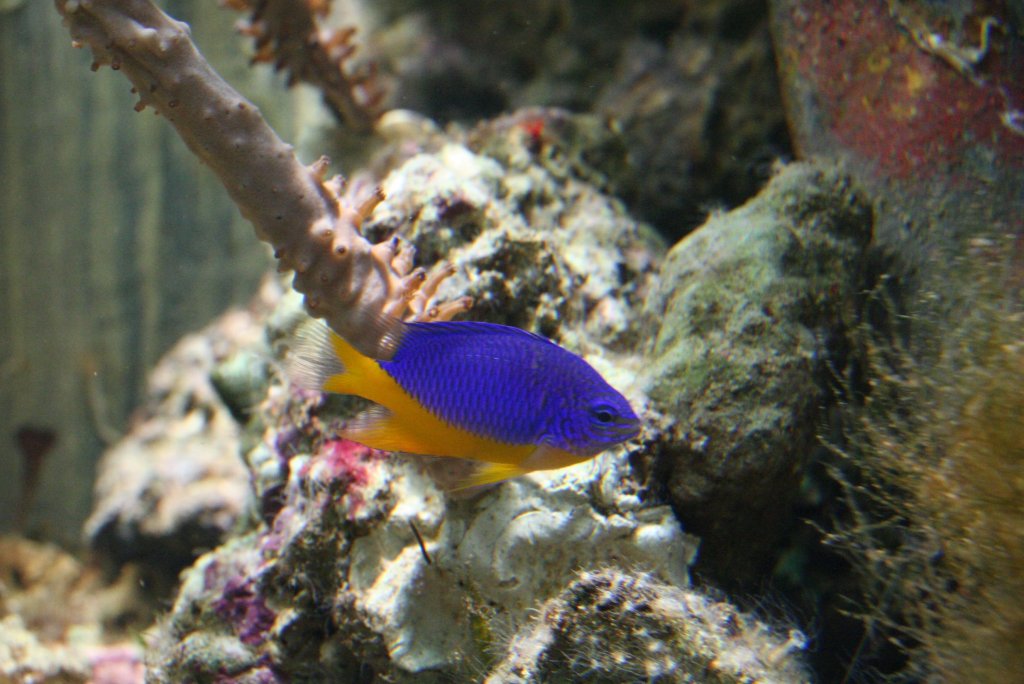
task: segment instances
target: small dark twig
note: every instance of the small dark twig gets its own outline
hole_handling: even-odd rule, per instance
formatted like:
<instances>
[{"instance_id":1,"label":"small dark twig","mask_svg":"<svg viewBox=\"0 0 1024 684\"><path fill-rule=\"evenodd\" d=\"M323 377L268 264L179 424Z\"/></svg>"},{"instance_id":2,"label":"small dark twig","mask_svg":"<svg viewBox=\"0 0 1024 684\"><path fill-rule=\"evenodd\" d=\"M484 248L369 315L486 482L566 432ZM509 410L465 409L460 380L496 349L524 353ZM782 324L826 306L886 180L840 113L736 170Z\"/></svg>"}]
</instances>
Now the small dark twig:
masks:
<instances>
[{"instance_id":1,"label":"small dark twig","mask_svg":"<svg viewBox=\"0 0 1024 684\"><path fill-rule=\"evenodd\" d=\"M27 425L22 425L15 434L15 441L21 454L23 467L21 489L15 521L15 530L23 532L39 487L44 461L57 442L56 432L50 428Z\"/></svg>"},{"instance_id":2,"label":"small dark twig","mask_svg":"<svg viewBox=\"0 0 1024 684\"><path fill-rule=\"evenodd\" d=\"M409 525L419 545L422 554L427 564L432 566L432 560L427 550L423 539L415 524L412 519L409 519Z\"/></svg>"}]
</instances>

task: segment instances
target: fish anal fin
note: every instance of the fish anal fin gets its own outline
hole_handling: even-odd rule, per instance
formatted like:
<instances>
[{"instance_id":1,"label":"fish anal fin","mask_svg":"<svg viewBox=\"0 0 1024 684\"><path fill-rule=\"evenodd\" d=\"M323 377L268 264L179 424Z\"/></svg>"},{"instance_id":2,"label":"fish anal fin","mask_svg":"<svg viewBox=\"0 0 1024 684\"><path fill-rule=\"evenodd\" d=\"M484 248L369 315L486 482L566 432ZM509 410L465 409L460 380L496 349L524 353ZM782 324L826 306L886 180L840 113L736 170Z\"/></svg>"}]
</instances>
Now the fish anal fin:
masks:
<instances>
[{"instance_id":1,"label":"fish anal fin","mask_svg":"<svg viewBox=\"0 0 1024 684\"><path fill-rule=\"evenodd\" d=\"M328 377L324 380L319 389L321 391L339 394L355 394L350 377L346 374L337 374Z\"/></svg>"},{"instance_id":2,"label":"fish anal fin","mask_svg":"<svg viewBox=\"0 0 1024 684\"><path fill-rule=\"evenodd\" d=\"M524 474L528 472L517 465L504 463L491 463L481 462L473 474L457 483L446 491L456 492L476 487L498 483Z\"/></svg>"},{"instance_id":3,"label":"fish anal fin","mask_svg":"<svg viewBox=\"0 0 1024 684\"><path fill-rule=\"evenodd\" d=\"M539 470L558 469L587 460L588 456L582 456L565 451L549 444L544 443L539 445L515 463L501 462L479 462L476 470L473 474L457 483L454 487L448 490L454 492L484 485L493 484Z\"/></svg>"},{"instance_id":4,"label":"fish anal fin","mask_svg":"<svg viewBox=\"0 0 1024 684\"><path fill-rule=\"evenodd\" d=\"M373 406L358 416L347 421L340 432L343 437L376 449L388 451L402 451L411 453L428 454L432 451L429 445L405 428L392 412L381 406Z\"/></svg>"}]
</instances>

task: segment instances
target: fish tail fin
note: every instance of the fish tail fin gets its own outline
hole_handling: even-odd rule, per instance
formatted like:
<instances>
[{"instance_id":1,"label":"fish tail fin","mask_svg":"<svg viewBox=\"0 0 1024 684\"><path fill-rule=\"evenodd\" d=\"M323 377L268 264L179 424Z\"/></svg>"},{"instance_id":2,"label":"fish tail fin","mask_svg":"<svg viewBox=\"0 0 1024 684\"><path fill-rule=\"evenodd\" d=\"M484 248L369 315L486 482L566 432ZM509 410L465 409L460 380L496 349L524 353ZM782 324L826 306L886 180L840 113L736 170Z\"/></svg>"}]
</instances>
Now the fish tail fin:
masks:
<instances>
[{"instance_id":1,"label":"fish tail fin","mask_svg":"<svg viewBox=\"0 0 1024 684\"><path fill-rule=\"evenodd\" d=\"M314 321L302 326L296 333L296 344L288 356L288 375L296 385L305 389L343 394L360 394L357 389L375 362L361 353L322 322Z\"/></svg>"},{"instance_id":2,"label":"fish tail fin","mask_svg":"<svg viewBox=\"0 0 1024 684\"><path fill-rule=\"evenodd\" d=\"M459 482L447 491L456 492L484 485L495 484L530 472L514 464L502 463L481 463L473 474Z\"/></svg>"}]
</instances>

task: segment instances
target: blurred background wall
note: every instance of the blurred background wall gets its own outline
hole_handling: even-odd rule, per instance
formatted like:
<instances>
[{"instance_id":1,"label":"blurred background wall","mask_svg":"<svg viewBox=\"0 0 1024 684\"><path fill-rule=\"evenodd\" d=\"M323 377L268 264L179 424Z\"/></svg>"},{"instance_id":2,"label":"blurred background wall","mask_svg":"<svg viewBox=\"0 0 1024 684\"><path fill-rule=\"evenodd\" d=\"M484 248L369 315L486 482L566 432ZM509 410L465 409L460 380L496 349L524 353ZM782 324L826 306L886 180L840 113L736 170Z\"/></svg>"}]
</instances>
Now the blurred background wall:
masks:
<instances>
[{"instance_id":1,"label":"blurred background wall","mask_svg":"<svg viewBox=\"0 0 1024 684\"><path fill-rule=\"evenodd\" d=\"M271 260L212 174L195 160L168 125L149 110L137 114L127 81L106 69L90 74L91 54L74 48L52 3L44 0L0 0L0 532L19 527L27 533L75 545L89 509L94 466L104 444L123 430L142 387L146 370L184 333L200 327L231 304L246 302ZM232 29L238 16L204 0L177 0L164 4L169 13L190 23L197 43L221 74L259 105L282 136L290 137L291 97L266 69L250 69L243 40ZM33 504L25 502L26 461L52 437L56 444L43 459Z\"/></svg>"}]
</instances>

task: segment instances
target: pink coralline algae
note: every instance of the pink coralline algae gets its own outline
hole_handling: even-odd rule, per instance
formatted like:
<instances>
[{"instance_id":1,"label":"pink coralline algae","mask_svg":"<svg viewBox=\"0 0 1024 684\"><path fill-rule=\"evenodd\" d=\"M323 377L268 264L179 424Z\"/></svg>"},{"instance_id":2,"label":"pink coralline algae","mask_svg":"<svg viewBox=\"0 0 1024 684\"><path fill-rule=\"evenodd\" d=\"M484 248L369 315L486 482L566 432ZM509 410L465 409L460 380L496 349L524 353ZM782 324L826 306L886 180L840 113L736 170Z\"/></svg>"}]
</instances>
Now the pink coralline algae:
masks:
<instances>
[{"instance_id":1,"label":"pink coralline algae","mask_svg":"<svg viewBox=\"0 0 1024 684\"><path fill-rule=\"evenodd\" d=\"M91 684L142 684L145 676L145 667L138 649L128 646L106 646L98 649L89 655L89 661L91 672Z\"/></svg>"},{"instance_id":2,"label":"pink coralline algae","mask_svg":"<svg viewBox=\"0 0 1024 684\"><path fill-rule=\"evenodd\" d=\"M326 485L339 497L345 497L350 518L356 516L364 503L361 490L369 483L373 470L387 457L386 453L346 439L329 439L322 444L316 456L303 466L299 473L300 480Z\"/></svg>"},{"instance_id":3,"label":"pink coralline algae","mask_svg":"<svg viewBox=\"0 0 1024 684\"><path fill-rule=\"evenodd\" d=\"M323 469L316 474L332 481L344 479L353 486L358 487L365 486L369 479L367 464L374 460L379 460L381 453L357 443L343 439L337 439L324 442L316 459L307 466L306 474L312 475L317 468Z\"/></svg>"}]
</instances>

